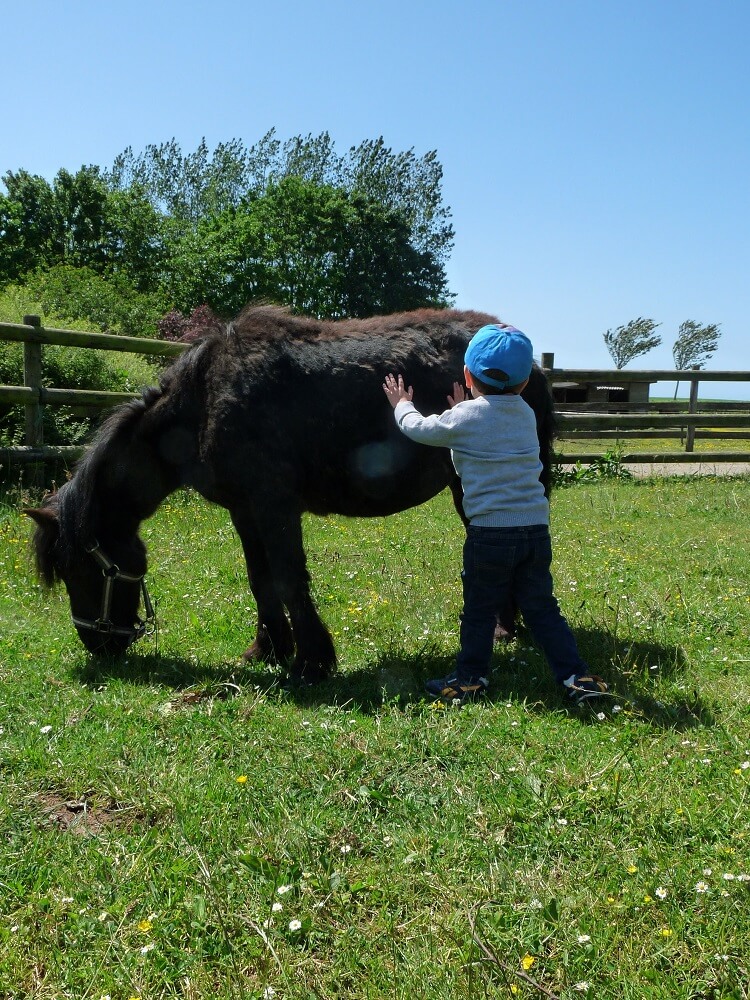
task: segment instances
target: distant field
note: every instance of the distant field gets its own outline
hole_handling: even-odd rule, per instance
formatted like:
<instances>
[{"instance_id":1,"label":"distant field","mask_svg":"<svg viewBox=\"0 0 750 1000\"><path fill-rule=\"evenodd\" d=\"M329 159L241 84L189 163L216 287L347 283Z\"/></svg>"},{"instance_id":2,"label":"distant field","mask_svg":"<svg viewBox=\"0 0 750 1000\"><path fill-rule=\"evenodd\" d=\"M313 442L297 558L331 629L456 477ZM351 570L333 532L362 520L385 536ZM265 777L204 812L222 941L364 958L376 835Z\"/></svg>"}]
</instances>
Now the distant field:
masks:
<instances>
[{"instance_id":1,"label":"distant field","mask_svg":"<svg viewBox=\"0 0 750 1000\"><path fill-rule=\"evenodd\" d=\"M622 452L664 452L685 453L685 446L677 439L610 438L604 439L560 439L555 442L555 453L561 456L570 453L602 454L609 450L618 450ZM698 457L702 452L746 452L750 462L750 439L744 440L718 438L704 439L695 440L693 451Z\"/></svg>"}]
</instances>

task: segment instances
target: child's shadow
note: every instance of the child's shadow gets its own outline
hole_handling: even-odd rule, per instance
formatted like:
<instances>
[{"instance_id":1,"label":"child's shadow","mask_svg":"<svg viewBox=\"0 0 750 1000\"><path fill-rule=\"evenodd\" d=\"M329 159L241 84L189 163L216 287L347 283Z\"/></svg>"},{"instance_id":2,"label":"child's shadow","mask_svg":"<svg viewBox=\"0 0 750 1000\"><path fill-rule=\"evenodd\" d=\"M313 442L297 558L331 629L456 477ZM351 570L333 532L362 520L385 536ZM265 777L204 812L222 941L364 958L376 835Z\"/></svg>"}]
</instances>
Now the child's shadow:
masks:
<instances>
[{"instance_id":1,"label":"child's shadow","mask_svg":"<svg viewBox=\"0 0 750 1000\"><path fill-rule=\"evenodd\" d=\"M134 684L162 685L181 692L203 691L206 697L228 697L249 688L286 698L302 706L349 705L364 713L377 713L386 704L407 706L431 701L423 690L426 679L448 675L455 666L455 657L425 646L412 651L398 647L382 652L373 663L357 669L342 668L329 679L314 685L291 682L282 669L271 665L224 662L215 664L154 653L132 653L113 659L91 657L77 672L81 681L93 686L115 678ZM715 724L714 713L697 691L676 698L673 689L666 698L659 698L656 689L662 679L671 680L683 674L686 666L683 652L646 640L614 645L611 636L601 631L580 629L575 632L580 650L594 673L603 673L612 693L578 708L552 679L540 650L530 651L531 641L523 633L517 643L496 646L490 677L490 688L482 701L522 703L532 712L567 711L585 721L597 721L597 714L635 716L657 727L683 729Z\"/></svg>"},{"instance_id":2,"label":"child's shadow","mask_svg":"<svg viewBox=\"0 0 750 1000\"><path fill-rule=\"evenodd\" d=\"M521 703L535 713L565 711L585 722L598 722L601 711L609 718L638 718L658 728L687 729L715 724L714 710L697 691L676 695L672 686L660 697L661 680L673 680L684 674L687 665L680 647L666 647L649 640L637 640L626 644L613 642L611 635L597 630L580 629L575 632L580 651L593 673L601 673L610 686L610 693L578 707L552 678L541 652L533 647L530 639L524 632L518 642L496 647L490 674L490 688L482 700L491 703L510 702ZM289 686L289 696L301 704L353 704L362 712L377 712L386 703L407 705L429 700L423 690L426 679L448 675L455 666L455 657L424 648L413 651L395 648L381 654L374 663L363 668L342 671L319 686Z\"/></svg>"}]
</instances>

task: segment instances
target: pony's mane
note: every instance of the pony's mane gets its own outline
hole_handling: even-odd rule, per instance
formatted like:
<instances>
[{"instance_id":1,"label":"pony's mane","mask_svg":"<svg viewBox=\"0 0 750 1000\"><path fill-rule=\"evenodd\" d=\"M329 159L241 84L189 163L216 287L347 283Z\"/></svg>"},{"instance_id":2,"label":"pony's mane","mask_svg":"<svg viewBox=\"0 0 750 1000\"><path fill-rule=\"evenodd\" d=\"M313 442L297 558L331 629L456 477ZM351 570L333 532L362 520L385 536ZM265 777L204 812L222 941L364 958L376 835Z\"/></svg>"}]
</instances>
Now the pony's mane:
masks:
<instances>
[{"instance_id":1,"label":"pony's mane","mask_svg":"<svg viewBox=\"0 0 750 1000\"><path fill-rule=\"evenodd\" d=\"M102 422L86 452L76 465L72 478L45 502L44 507L56 510L59 527L56 550L56 558L62 565L74 557L76 540L88 542L96 536L99 514L93 500L105 455L108 463L117 463L117 456L130 438L146 411L161 394L159 389L147 388L141 398L130 401L112 411ZM41 543L36 548L37 564L40 574L45 581L52 582L55 575L50 554Z\"/></svg>"},{"instance_id":2,"label":"pony's mane","mask_svg":"<svg viewBox=\"0 0 750 1000\"><path fill-rule=\"evenodd\" d=\"M406 329L419 330L433 329L437 323L447 328L457 326L470 330L476 330L489 323L497 322L497 318L481 312L426 308L383 316L355 319L323 320L292 314L288 308L270 305L249 305L225 327L225 337L237 336L245 340L270 341L288 341L335 340L345 337L358 337L383 336L400 333ZM208 336L215 331L215 326L206 329Z\"/></svg>"}]
</instances>

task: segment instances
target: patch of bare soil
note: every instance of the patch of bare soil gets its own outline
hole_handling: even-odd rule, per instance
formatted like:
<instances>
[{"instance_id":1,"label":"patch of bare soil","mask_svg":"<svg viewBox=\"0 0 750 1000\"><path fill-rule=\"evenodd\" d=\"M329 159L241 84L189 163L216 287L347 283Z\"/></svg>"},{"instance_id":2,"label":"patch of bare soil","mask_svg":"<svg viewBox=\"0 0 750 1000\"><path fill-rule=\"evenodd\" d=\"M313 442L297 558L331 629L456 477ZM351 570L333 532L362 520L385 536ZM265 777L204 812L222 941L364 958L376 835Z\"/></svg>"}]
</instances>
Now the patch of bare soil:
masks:
<instances>
[{"instance_id":1,"label":"patch of bare soil","mask_svg":"<svg viewBox=\"0 0 750 1000\"><path fill-rule=\"evenodd\" d=\"M161 714L166 715L204 703L208 703L209 709L214 701L223 701L241 694L240 686L230 682L224 682L207 688L186 690L177 694L160 708Z\"/></svg>"},{"instance_id":2,"label":"patch of bare soil","mask_svg":"<svg viewBox=\"0 0 750 1000\"><path fill-rule=\"evenodd\" d=\"M67 799L56 793L47 791L36 796L35 801L43 822L60 830L77 836L92 837L99 836L111 828L126 829L137 823L142 823L147 818L135 807L113 802L104 805L96 804L86 796L79 800Z\"/></svg>"}]
</instances>

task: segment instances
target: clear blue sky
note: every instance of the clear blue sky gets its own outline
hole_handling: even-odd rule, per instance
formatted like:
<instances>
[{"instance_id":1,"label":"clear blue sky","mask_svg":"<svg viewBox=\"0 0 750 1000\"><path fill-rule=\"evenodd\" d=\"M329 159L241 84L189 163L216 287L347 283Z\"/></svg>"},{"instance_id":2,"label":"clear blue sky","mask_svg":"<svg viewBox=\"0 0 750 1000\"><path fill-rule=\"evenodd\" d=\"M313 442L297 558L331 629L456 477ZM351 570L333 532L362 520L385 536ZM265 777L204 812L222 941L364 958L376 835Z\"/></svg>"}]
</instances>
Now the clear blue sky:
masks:
<instances>
[{"instance_id":1,"label":"clear blue sky","mask_svg":"<svg viewBox=\"0 0 750 1000\"><path fill-rule=\"evenodd\" d=\"M671 345L683 319L721 323L722 338L710 368L750 369L750 4L739 0L383 0L194 1L60 2L25 0L2 9L3 108L0 135L0 173L23 168L51 179L60 167L109 166L119 152L174 138L190 153L205 135L209 147L236 137L251 145L274 127L280 139L329 131L338 151L380 135L393 150L436 151L444 169L444 201L451 209L457 239L447 274L459 307L489 310L528 332L538 352L552 351L559 367L610 367L602 333L640 315L660 321L664 344L628 367L672 368ZM722 394L745 395L744 384Z\"/></svg>"}]
</instances>

